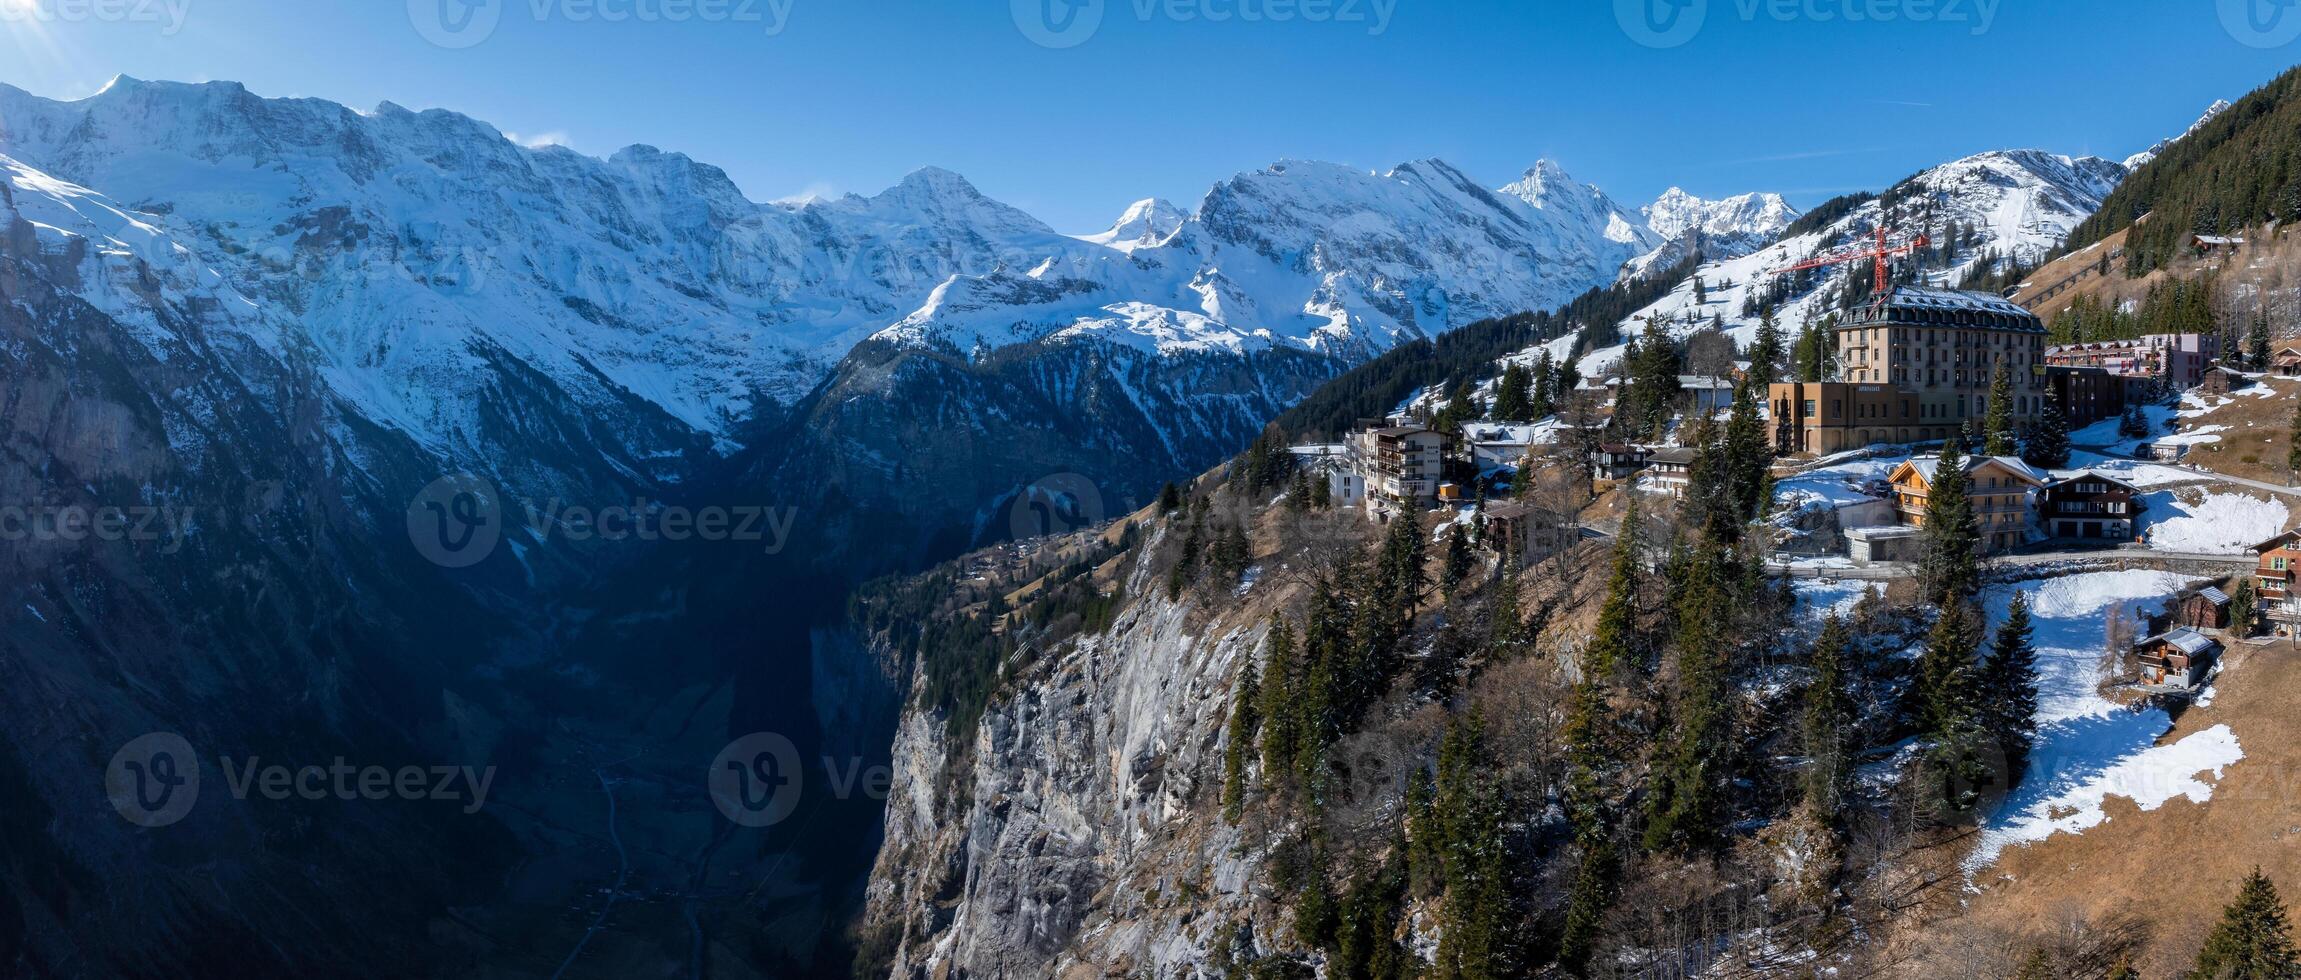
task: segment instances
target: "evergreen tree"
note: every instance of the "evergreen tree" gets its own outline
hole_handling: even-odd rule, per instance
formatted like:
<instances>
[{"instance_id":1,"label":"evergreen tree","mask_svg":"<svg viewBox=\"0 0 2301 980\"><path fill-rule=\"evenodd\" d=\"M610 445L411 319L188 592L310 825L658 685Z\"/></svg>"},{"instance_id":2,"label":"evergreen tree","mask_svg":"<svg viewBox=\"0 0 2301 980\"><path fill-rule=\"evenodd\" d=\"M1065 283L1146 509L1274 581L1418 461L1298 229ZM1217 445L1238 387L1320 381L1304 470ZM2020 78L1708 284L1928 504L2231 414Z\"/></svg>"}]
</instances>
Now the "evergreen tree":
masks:
<instances>
[{"instance_id":1,"label":"evergreen tree","mask_svg":"<svg viewBox=\"0 0 2301 980\"><path fill-rule=\"evenodd\" d=\"M2044 949L2034 951L2025 958L2012 976L2012 980L2055 980L2059 976L2053 968L2051 958Z\"/></svg>"},{"instance_id":2,"label":"evergreen tree","mask_svg":"<svg viewBox=\"0 0 2301 980\"><path fill-rule=\"evenodd\" d=\"M1558 366L1546 346L1542 351L1533 373L1531 420L1545 418L1556 413L1558 402L1562 396Z\"/></svg>"},{"instance_id":3,"label":"evergreen tree","mask_svg":"<svg viewBox=\"0 0 2301 980\"><path fill-rule=\"evenodd\" d=\"M2256 309L2248 336L2248 354L2245 365L2252 371L2264 371L2268 369L2270 358L2270 322L2266 302Z\"/></svg>"},{"instance_id":4,"label":"evergreen tree","mask_svg":"<svg viewBox=\"0 0 2301 980\"><path fill-rule=\"evenodd\" d=\"M1580 859L1570 889L1558 955L1559 963L1572 973L1582 973L1594 953L1603 919L1617 896L1618 858L1607 782L1617 767L1615 750L1608 733L1613 723L1603 684L1588 676L1575 688L1564 733L1567 755L1565 801Z\"/></svg>"},{"instance_id":5,"label":"evergreen tree","mask_svg":"<svg viewBox=\"0 0 2301 980\"><path fill-rule=\"evenodd\" d=\"M2257 867L2240 887L2237 897L2226 907L2222 918L2207 938L2195 968L2186 975L2191 980L2294 980L2301 977L2301 952L2295 946L2287 911L2273 883Z\"/></svg>"},{"instance_id":6,"label":"evergreen tree","mask_svg":"<svg viewBox=\"0 0 2301 980\"><path fill-rule=\"evenodd\" d=\"M1835 613L1827 616L1811 657L1813 680L1807 691L1803 716L1804 744L1809 761L1801 784L1806 804L1825 822L1835 826L1840 819L1851 784L1849 731L1855 719L1854 707L1846 690L1846 659L1851 631Z\"/></svg>"},{"instance_id":7,"label":"evergreen tree","mask_svg":"<svg viewBox=\"0 0 2301 980\"><path fill-rule=\"evenodd\" d=\"M1770 505L1773 453L1760 412L1764 395L1756 382L1747 379L1737 387L1735 400L1723 436L1723 461L1726 472L1725 497L1729 516L1738 523L1761 519Z\"/></svg>"},{"instance_id":8,"label":"evergreen tree","mask_svg":"<svg viewBox=\"0 0 2301 980\"><path fill-rule=\"evenodd\" d=\"M1660 745L1647 808L1646 849L1656 852L1705 850L1721 842L1729 815L1733 712L1728 661L1730 598L1719 576L1726 553L1713 545L1698 548L1686 561L1675 604L1677 681L1669 706L1670 724Z\"/></svg>"},{"instance_id":9,"label":"evergreen tree","mask_svg":"<svg viewBox=\"0 0 2301 980\"><path fill-rule=\"evenodd\" d=\"M2120 437L2130 439L2146 439L2151 433L2151 424L2141 404L2137 402L2127 406L2120 417L2119 431Z\"/></svg>"},{"instance_id":10,"label":"evergreen tree","mask_svg":"<svg viewBox=\"0 0 2301 980\"><path fill-rule=\"evenodd\" d=\"M1171 514L1180 509L1183 504L1180 488L1174 483L1170 481L1163 486L1159 499L1160 514Z\"/></svg>"},{"instance_id":11,"label":"evergreen tree","mask_svg":"<svg viewBox=\"0 0 2301 980\"><path fill-rule=\"evenodd\" d=\"M1783 337L1779 327L1776 309L1769 305L1760 314L1760 323L1752 345L1748 352L1751 364L1749 376L1756 385L1765 386L1780 380L1782 360L1785 354Z\"/></svg>"},{"instance_id":12,"label":"evergreen tree","mask_svg":"<svg viewBox=\"0 0 2301 980\"><path fill-rule=\"evenodd\" d=\"M1275 775L1291 771L1298 748L1301 716L1298 712L1298 695L1305 673L1297 651L1291 626L1283 619L1274 615L1268 635L1266 661L1259 683L1260 704L1257 714L1262 723L1261 748L1265 783Z\"/></svg>"},{"instance_id":13,"label":"evergreen tree","mask_svg":"<svg viewBox=\"0 0 2301 980\"><path fill-rule=\"evenodd\" d=\"M1249 658L1241 666L1239 680L1235 689L1224 757L1223 807L1226 821L1233 825L1238 823L1243 810L1245 790L1245 773L1248 754L1254 750L1253 744L1260 726L1261 696L1259 667Z\"/></svg>"},{"instance_id":14,"label":"evergreen tree","mask_svg":"<svg viewBox=\"0 0 2301 980\"><path fill-rule=\"evenodd\" d=\"M2021 457L2032 465L2047 468L2059 468L2067 464L2070 454L2070 445L2066 420L2054 404L2048 401L2043 407L2039 415L2027 425L2023 439Z\"/></svg>"},{"instance_id":15,"label":"evergreen tree","mask_svg":"<svg viewBox=\"0 0 2301 980\"><path fill-rule=\"evenodd\" d=\"M1488 646L1498 658L1509 656L1523 640L1524 624L1520 614L1521 590L1520 565L1515 555L1508 555L1503 558L1504 572L1492 594L1489 611L1490 623Z\"/></svg>"},{"instance_id":16,"label":"evergreen tree","mask_svg":"<svg viewBox=\"0 0 2301 980\"><path fill-rule=\"evenodd\" d=\"M1919 572L1926 599L1942 609L1968 601L1978 587L1979 573L1977 549L1980 538L1979 525L1967 493L1969 477L1961 436L1951 436L1939 456L1930 483L1924 523L1924 551Z\"/></svg>"},{"instance_id":17,"label":"evergreen tree","mask_svg":"<svg viewBox=\"0 0 2301 980\"><path fill-rule=\"evenodd\" d=\"M1453 600L1459 587L1473 567L1475 558L1465 525L1458 522L1452 524L1443 561L1440 583L1441 593L1449 603Z\"/></svg>"},{"instance_id":18,"label":"evergreen tree","mask_svg":"<svg viewBox=\"0 0 2301 980\"><path fill-rule=\"evenodd\" d=\"M2258 600L2253 575L2240 573L2230 594L2231 630L2238 637L2249 637L2253 632Z\"/></svg>"},{"instance_id":19,"label":"evergreen tree","mask_svg":"<svg viewBox=\"0 0 2301 980\"><path fill-rule=\"evenodd\" d=\"M2032 644L2032 621L2026 594L2017 592L1982 664L1981 677L1988 693L1980 726L1998 739L2004 755L2009 783L2020 778L2036 739L2039 684L2036 656Z\"/></svg>"},{"instance_id":20,"label":"evergreen tree","mask_svg":"<svg viewBox=\"0 0 2301 980\"><path fill-rule=\"evenodd\" d=\"M1984 421L1984 454L1989 456L2010 457L2016 454L2014 425L2012 415L2013 397L2011 372L2006 359L2001 357L1994 370Z\"/></svg>"},{"instance_id":21,"label":"evergreen tree","mask_svg":"<svg viewBox=\"0 0 2301 980\"><path fill-rule=\"evenodd\" d=\"M1980 800L1980 790L1991 778L1988 750L1992 735L1984 730L1974 659L1977 640L1976 613L1963 600L1943 610L1920 657L1916 684L1911 693L1917 702L1913 713L1932 739L1923 760L1928 795L1921 800L1938 820L1947 822L1971 815Z\"/></svg>"},{"instance_id":22,"label":"evergreen tree","mask_svg":"<svg viewBox=\"0 0 2301 980\"><path fill-rule=\"evenodd\" d=\"M1289 512L1299 514L1306 512L1313 506L1315 496L1313 492L1311 476L1307 470L1298 469L1291 479L1286 496L1285 505Z\"/></svg>"},{"instance_id":23,"label":"evergreen tree","mask_svg":"<svg viewBox=\"0 0 2301 980\"><path fill-rule=\"evenodd\" d=\"M1506 366L1498 383L1493 410L1493 418L1505 422L1520 423L1533 421L1536 417L1532 397L1532 378L1525 367L1514 361Z\"/></svg>"},{"instance_id":24,"label":"evergreen tree","mask_svg":"<svg viewBox=\"0 0 2301 980\"><path fill-rule=\"evenodd\" d=\"M1635 492L1628 496L1621 527L1617 533L1613 555L1613 567L1595 630L1585 649L1583 671L1586 680L1613 678L1623 670L1642 665L1642 659L1635 649L1637 594L1637 538L1640 527L1636 496Z\"/></svg>"},{"instance_id":25,"label":"evergreen tree","mask_svg":"<svg viewBox=\"0 0 2301 980\"><path fill-rule=\"evenodd\" d=\"M1638 414L1632 418L1633 432L1650 437L1663 431L1675 409L1681 387L1682 362L1677 346L1667 334L1660 317L1648 319L1632 380L1636 397L1634 404Z\"/></svg>"}]
</instances>

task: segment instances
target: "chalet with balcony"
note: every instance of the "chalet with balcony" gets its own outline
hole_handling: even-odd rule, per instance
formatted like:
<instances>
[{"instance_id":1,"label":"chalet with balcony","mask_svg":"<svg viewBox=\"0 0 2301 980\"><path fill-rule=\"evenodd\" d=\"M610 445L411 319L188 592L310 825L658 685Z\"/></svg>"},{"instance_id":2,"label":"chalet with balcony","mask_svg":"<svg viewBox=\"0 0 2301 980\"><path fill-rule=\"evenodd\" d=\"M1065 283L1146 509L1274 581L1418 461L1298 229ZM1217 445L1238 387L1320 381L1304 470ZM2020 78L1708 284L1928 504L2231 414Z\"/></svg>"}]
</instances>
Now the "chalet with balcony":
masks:
<instances>
[{"instance_id":1,"label":"chalet with balcony","mask_svg":"<svg viewBox=\"0 0 2301 980\"><path fill-rule=\"evenodd\" d=\"M2137 521L2145 507L2142 492L2128 483L2088 470L2072 477L2046 484L2040 496L2040 522L2046 534L2055 538L2122 543L2136 540Z\"/></svg>"},{"instance_id":2,"label":"chalet with balcony","mask_svg":"<svg viewBox=\"0 0 2301 980\"><path fill-rule=\"evenodd\" d=\"M1983 553L1999 552L2022 544L2028 536L2031 514L2030 494L2045 484L2035 470L2018 458L1976 456L1966 457L1967 493L1976 521ZM1895 507L1902 525L1924 528L1931 490L1939 475L1940 457L1930 456L1908 459L1894 470L1890 480Z\"/></svg>"},{"instance_id":3,"label":"chalet with balcony","mask_svg":"<svg viewBox=\"0 0 2301 980\"><path fill-rule=\"evenodd\" d=\"M2301 618L2294 602L2294 587L2296 572L2301 570L2301 531L2289 531L2254 547L2257 555L2256 580L2259 607L2262 617L2278 624L2280 635L2285 635L2296 620Z\"/></svg>"},{"instance_id":4,"label":"chalet with balcony","mask_svg":"<svg viewBox=\"0 0 2301 980\"><path fill-rule=\"evenodd\" d=\"M2220 650L2220 645L2209 636L2191 627L2181 626L2162 634L2138 641L2135 648L2140 670L2139 682L2145 686L2168 688L2179 691L2194 691L2204 683Z\"/></svg>"}]
</instances>

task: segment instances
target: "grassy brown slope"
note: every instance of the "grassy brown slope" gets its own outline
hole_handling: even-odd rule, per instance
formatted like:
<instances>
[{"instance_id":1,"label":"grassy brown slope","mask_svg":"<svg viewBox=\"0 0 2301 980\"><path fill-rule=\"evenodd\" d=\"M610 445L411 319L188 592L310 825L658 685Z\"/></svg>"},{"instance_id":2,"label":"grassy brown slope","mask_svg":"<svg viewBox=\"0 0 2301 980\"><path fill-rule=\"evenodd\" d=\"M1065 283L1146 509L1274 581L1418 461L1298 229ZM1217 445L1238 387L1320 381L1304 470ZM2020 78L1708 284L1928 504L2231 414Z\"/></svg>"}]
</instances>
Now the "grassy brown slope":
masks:
<instances>
[{"instance_id":1,"label":"grassy brown slope","mask_svg":"<svg viewBox=\"0 0 2301 980\"><path fill-rule=\"evenodd\" d=\"M1996 937L2016 955L2081 920L2103 923L2129 912L2145 924L2146 938L2136 964L2143 976L2174 976L2185 970L2242 877L2258 864L2289 897L2301 897L2301 715L2290 708L2301 696L2301 652L2282 644L2242 647L2230 656L2211 707L2188 711L2161 742L2171 742L2222 723L2232 727L2246 756L2228 769L2205 804L2179 798L2146 813L2130 801L2112 797L2105 809L2109 821L2080 835L2058 835L2025 847L2011 848L1978 879L1983 889L1964 918L1944 924L1946 943L1962 946L1981 937Z\"/></svg>"}]
</instances>

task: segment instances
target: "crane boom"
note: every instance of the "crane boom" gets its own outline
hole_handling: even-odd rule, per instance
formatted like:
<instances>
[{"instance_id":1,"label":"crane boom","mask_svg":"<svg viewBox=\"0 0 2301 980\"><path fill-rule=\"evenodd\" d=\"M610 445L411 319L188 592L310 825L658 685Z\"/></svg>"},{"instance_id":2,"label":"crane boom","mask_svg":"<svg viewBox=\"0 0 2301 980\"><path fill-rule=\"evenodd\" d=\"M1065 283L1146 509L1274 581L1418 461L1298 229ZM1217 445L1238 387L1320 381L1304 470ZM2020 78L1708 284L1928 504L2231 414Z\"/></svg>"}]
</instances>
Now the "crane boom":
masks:
<instances>
[{"instance_id":1,"label":"crane boom","mask_svg":"<svg viewBox=\"0 0 2301 980\"><path fill-rule=\"evenodd\" d=\"M1895 256L1912 253L1931 244L1929 236L1920 234L1907 242L1897 245L1889 244L1889 234L1882 222L1877 229L1875 246L1852 249L1810 259L1797 264L1769 271L1767 275L1777 275L1837 265L1862 259L1873 259L1875 276L1875 294L1882 299L1890 288L1889 259Z\"/></svg>"}]
</instances>

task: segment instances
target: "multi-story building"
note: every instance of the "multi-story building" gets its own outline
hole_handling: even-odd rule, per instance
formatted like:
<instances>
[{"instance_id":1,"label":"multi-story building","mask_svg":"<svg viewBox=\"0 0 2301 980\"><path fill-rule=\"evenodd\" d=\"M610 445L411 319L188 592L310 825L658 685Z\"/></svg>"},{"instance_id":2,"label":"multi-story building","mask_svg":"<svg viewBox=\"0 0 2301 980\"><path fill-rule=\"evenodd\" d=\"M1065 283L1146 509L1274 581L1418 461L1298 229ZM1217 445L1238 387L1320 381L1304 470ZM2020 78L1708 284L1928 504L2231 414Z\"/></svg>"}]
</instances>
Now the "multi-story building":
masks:
<instances>
[{"instance_id":1,"label":"multi-story building","mask_svg":"<svg viewBox=\"0 0 2301 980\"><path fill-rule=\"evenodd\" d=\"M2146 506L2142 493L2129 483L2091 471L2084 471L2072 477L2047 484L2041 497L2041 522L2049 537L2127 542L2135 540L2137 520Z\"/></svg>"},{"instance_id":2,"label":"multi-story building","mask_svg":"<svg viewBox=\"0 0 2301 980\"><path fill-rule=\"evenodd\" d=\"M2051 347L2045 351L2045 363L2053 367L2097 368L2122 377L2145 378L2165 377L2182 388L2195 386L2203 380L2206 372L2220 356L2220 338L2213 334L2186 333L2149 335L2132 339L2094 342Z\"/></svg>"},{"instance_id":3,"label":"multi-story building","mask_svg":"<svg viewBox=\"0 0 2301 980\"><path fill-rule=\"evenodd\" d=\"M2257 557L2256 579L2258 602L2262 617L2277 625L2278 636L2288 636L2294 624L2301 621L2301 605L2295 602L2295 583L2297 573L2301 573L2301 530L2285 532L2254 547Z\"/></svg>"},{"instance_id":4,"label":"multi-story building","mask_svg":"<svg viewBox=\"0 0 2301 980\"><path fill-rule=\"evenodd\" d=\"M2043 359L2045 326L2035 314L2003 298L1989 294L1904 285L1880 301L1848 312L1836 330L1837 382L1775 384L1770 390L1777 449L1826 455L1878 442L1911 443L1945 440L1968 420L1984 416L1995 372L2002 363L2013 381L2012 416L2023 420L2041 411L2051 396Z\"/></svg>"},{"instance_id":5,"label":"multi-story building","mask_svg":"<svg viewBox=\"0 0 2301 980\"><path fill-rule=\"evenodd\" d=\"M2012 457L1966 456L1967 497L1980 534L1980 548L1987 554L2018 546L2027 540L2032 512L2030 493L2043 486L2043 481L2027 463ZM1894 504L1903 525L1924 528L1932 488L1939 475L1939 456L1917 457L1901 463L1890 476Z\"/></svg>"},{"instance_id":6,"label":"multi-story building","mask_svg":"<svg viewBox=\"0 0 2301 980\"><path fill-rule=\"evenodd\" d=\"M1439 432L1418 426L1395 426L1365 430L1350 437L1356 472L1362 481L1366 505L1376 511L1423 510L1435 505L1441 474L1444 437Z\"/></svg>"}]
</instances>

